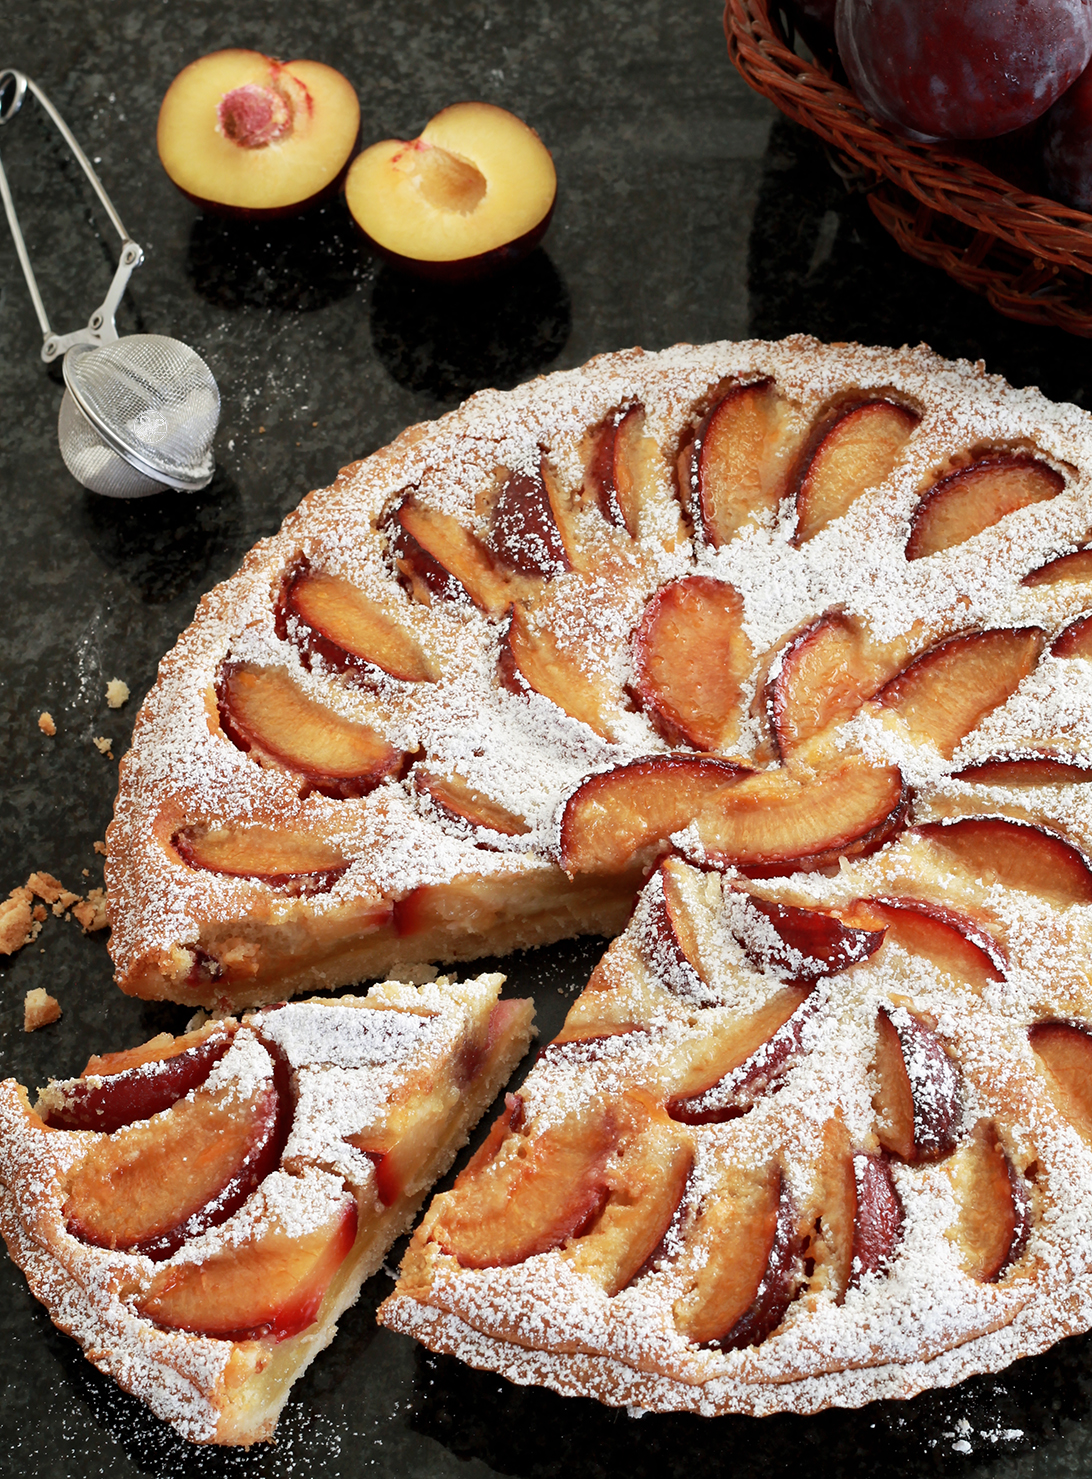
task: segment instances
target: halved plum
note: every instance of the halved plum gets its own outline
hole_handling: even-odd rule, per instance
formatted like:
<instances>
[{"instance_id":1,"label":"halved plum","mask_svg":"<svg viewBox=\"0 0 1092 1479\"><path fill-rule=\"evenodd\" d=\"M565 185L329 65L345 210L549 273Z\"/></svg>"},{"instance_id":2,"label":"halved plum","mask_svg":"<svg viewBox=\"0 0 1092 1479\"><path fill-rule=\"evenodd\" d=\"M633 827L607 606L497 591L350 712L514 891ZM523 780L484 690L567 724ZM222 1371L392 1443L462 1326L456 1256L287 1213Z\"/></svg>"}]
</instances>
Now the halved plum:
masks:
<instances>
[{"instance_id":1,"label":"halved plum","mask_svg":"<svg viewBox=\"0 0 1092 1479\"><path fill-rule=\"evenodd\" d=\"M651 492L651 465L657 453L656 443L646 435L644 407L639 403L632 403L621 408L610 417L599 432L588 470L588 479L600 510L609 523L624 529L634 538L639 537L642 512L647 505Z\"/></svg>"},{"instance_id":2,"label":"halved plum","mask_svg":"<svg viewBox=\"0 0 1092 1479\"><path fill-rule=\"evenodd\" d=\"M278 608L278 634L294 642L308 661L318 656L328 668L366 678L373 668L405 682L432 682L440 675L411 631L393 619L387 611L346 578L312 568L307 561L301 560L288 578Z\"/></svg>"},{"instance_id":3,"label":"halved plum","mask_svg":"<svg viewBox=\"0 0 1092 1479\"><path fill-rule=\"evenodd\" d=\"M526 835L530 829L524 818L516 815L484 793L471 786L456 773L443 776L419 768L415 773L414 779L417 790L424 795L441 811L453 819L510 836Z\"/></svg>"},{"instance_id":4,"label":"halved plum","mask_svg":"<svg viewBox=\"0 0 1092 1479\"><path fill-rule=\"evenodd\" d=\"M162 1327L189 1331L227 1340L286 1339L314 1323L331 1281L355 1243L358 1218L356 1201L346 1192L336 1202L323 1186L324 1197L312 1196L303 1209L293 1206L290 1191L281 1194L290 1209L286 1217L272 1204L264 1217L256 1218L248 1235L198 1260L164 1266L137 1302L138 1311ZM274 1173L288 1186L296 1179Z\"/></svg>"},{"instance_id":5,"label":"halved plum","mask_svg":"<svg viewBox=\"0 0 1092 1479\"><path fill-rule=\"evenodd\" d=\"M521 602L512 605L509 623L501 642L498 660L498 674L503 685L512 692L523 694L534 692L548 699L569 716L586 724L602 737L610 738L610 714L621 707L621 694L606 674L596 668L578 663L571 653L559 645L553 632L547 626L535 626Z\"/></svg>"},{"instance_id":6,"label":"halved plum","mask_svg":"<svg viewBox=\"0 0 1092 1479\"><path fill-rule=\"evenodd\" d=\"M846 924L832 914L819 910L767 901L748 894L746 898L748 907L756 911L772 928L776 939L770 940L765 932L751 928L733 931L750 959L758 968L772 971L789 984L811 986L821 979L840 972L868 958L882 946L885 930L861 930Z\"/></svg>"},{"instance_id":7,"label":"halved plum","mask_svg":"<svg viewBox=\"0 0 1092 1479\"><path fill-rule=\"evenodd\" d=\"M903 827L910 796L896 767L874 767L853 759L806 779L781 769L750 776L712 795L694 821L708 863L720 867L734 865L751 877L767 877L836 865L840 856L860 856L876 850Z\"/></svg>"},{"instance_id":8,"label":"halved plum","mask_svg":"<svg viewBox=\"0 0 1092 1479\"><path fill-rule=\"evenodd\" d=\"M1055 1105L1064 1118L1088 1141L1092 1144L1092 1036L1085 1028L1069 1022L1053 1021L1034 1024L1029 1031L1029 1042L1043 1072L1046 1084Z\"/></svg>"},{"instance_id":9,"label":"halved plum","mask_svg":"<svg viewBox=\"0 0 1092 1479\"><path fill-rule=\"evenodd\" d=\"M876 1021L877 1043L872 1069L879 1086L872 1103L878 1114L876 1132L883 1149L909 1163L932 1161L950 1154L956 1144L963 1111L962 1075L933 1029L909 1010L901 1008L879 1010Z\"/></svg>"},{"instance_id":10,"label":"halved plum","mask_svg":"<svg viewBox=\"0 0 1092 1479\"><path fill-rule=\"evenodd\" d=\"M312 894L329 890L351 865L340 852L312 834L237 823L228 826L213 827L194 825L183 827L170 839L180 858L189 866L228 876L247 877L296 894Z\"/></svg>"},{"instance_id":11,"label":"halved plum","mask_svg":"<svg viewBox=\"0 0 1092 1479\"><path fill-rule=\"evenodd\" d=\"M796 1290L798 1266L795 1214L779 1167L772 1163L756 1168L731 1167L699 1213L691 1237L691 1246L700 1245L704 1258L687 1271L692 1287L673 1306L676 1329L694 1344L727 1351L760 1343L780 1324Z\"/></svg>"},{"instance_id":12,"label":"halved plum","mask_svg":"<svg viewBox=\"0 0 1092 1479\"><path fill-rule=\"evenodd\" d=\"M1061 907L1072 904L1092 904L1092 861L1083 852L1047 827L1003 816L968 817L924 824L914 830L986 882L999 882L1010 888L1031 892Z\"/></svg>"},{"instance_id":13,"label":"halved plum","mask_svg":"<svg viewBox=\"0 0 1092 1479\"><path fill-rule=\"evenodd\" d=\"M436 1215L431 1237L465 1268L508 1267L555 1248L589 1228L603 1209L610 1193L606 1166L619 1141L618 1119L605 1108L551 1125L536 1137L526 1136L512 1111L497 1140L488 1144L488 1155L473 1159L457 1179L452 1192L433 1204ZM515 1147L507 1142L517 1136Z\"/></svg>"},{"instance_id":14,"label":"halved plum","mask_svg":"<svg viewBox=\"0 0 1092 1479\"><path fill-rule=\"evenodd\" d=\"M684 1079L666 1105L670 1118L692 1125L720 1123L745 1115L759 1098L776 1087L800 1046L804 1029L820 1008L818 998L809 987L791 987L776 993L764 1007L750 1016L710 1030L704 1043L694 1051Z\"/></svg>"},{"instance_id":15,"label":"halved plum","mask_svg":"<svg viewBox=\"0 0 1092 1479\"><path fill-rule=\"evenodd\" d=\"M788 464L797 441L792 428L792 410L770 380L732 387L716 402L703 421L694 440L680 457L680 484L690 490L693 518L708 544L716 548L724 544L759 511L773 514L786 490Z\"/></svg>"},{"instance_id":16,"label":"halved plum","mask_svg":"<svg viewBox=\"0 0 1092 1479\"><path fill-rule=\"evenodd\" d=\"M894 651L871 650L857 621L837 611L826 613L803 629L782 652L762 697L779 755L784 758L817 733L852 714L893 676L901 664Z\"/></svg>"},{"instance_id":17,"label":"halved plum","mask_svg":"<svg viewBox=\"0 0 1092 1479\"><path fill-rule=\"evenodd\" d=\"M997 1282L1020 1260L1031 1232L1031 1205L1025 1181L1013 1166L999 1138L996 1125L986 1118L979 1120L958 1154L948 1164L958 1207L957 1221L948 1234L954 1243L961 1266L971 1279L984 1283Z\"/></svg>"},{"instance_id":18,"label":"halved plum","mask_svg":"<svg viewBox=\"0 0 1092 1479\"><path fill-rule=\"evenodd\" d=\"M223 731L239 749L253 754L254 758L294 772L302 778L301 796L314 791L335 798L362 797L387 778L396 778L406 770L410 758L369 725L347 720L304 693L287 669L226 661L217 688L218 711Z\"/></svg>"},{"instance_id":19,"label":"halved plum","mask_svg":"<svg viewBox=\"0 0 1092 1479\"><path fill-rule=\"evenodd\" d=\"M706 993L706 984L702 970L696 920L686 895L687 867L678 860L668 857L662 863L643 890L639 907L642 951L662 985L679 996L701 1001Z\"/></svg>"},{"instance_id":20,"label":"halved plum","mask_svg":"<svg viewBox=\"0 0 1092 1479\"><path fill-rule=\"evenodd\" d=\"M538 468L532 469L521 468L511 472L498 491L492 505L487 543L502 564L520 575L531 578L548 578L572 568L560 526L560 492L556 478L548 468L544 457L540 456Z\"/></svg>"},{"instance_id":21,"label":"halved plum","mask_svg":"<svg viewBox=\"0 0 1092 1479\"><path fill-rule=\"evenodd\" d=\"M231 1045L234 1029L215 1023L176 1038L164 1033L143 1047L91 1058L80 1079L51 1084L39 1100L38 1111L45 1124L60 1130L94 1130L108 1135L124 1126L153 1117L201 1085Z\"/></svg>"},{"instance_id":22,"label":"halved plum","mask_svg":"<svg viewBox=\"0 0 1092 1479\"><path fill-rule=\"evenodd\" d=\"M833 409L813 429L796 466L793 491L798 521L792 542L801 545L848 511L857 498L889 477L903 446L921 420L914 410L887 399L875 398Z\"/></svg>"},{"instance_id":23,"label":"halved plum","mask_svg":"<svg viewBox=\"0 0 1092 1479\"><path fill-rule=\"evenodd\" d=\"M127 1250L162 1261L186 1241L227 1219L277 1165L291 1121L292 1105L275 1081L272 1062L263 1047L253 1043L252 1050L265 1060L266 1076L247 1060L247 1072L213 1088L200 1087L149 1119L130 1124L97 1142L66 1177L64 1213L68 1232L93 1245Z\"/></svg>"},{"instance_id":24,"label":"halved plum","mask_svg":"<svg viewBox=\"0 0 1092 1479\"><path fill-rule=\"evenodd\" d=\"M853 1160L856 1201L854 1223L852 1265L848 1287L853 1288L868 1274L885 1272L901 1237L904 1220L904 1212L888 1162L880 1156L855 1154Z\"/></svg>"},{"instance_id":25,"label":"halved plum","mask_svg":"<svg viewBox=\"0 0 1092 1479\"><path fill-rule=\"evenodd\" d=\"M690 576L662 587L648 603L633 637L633 657L641 705L668 742L706 751L725 749L738 735L742 710L742 686L751 665L751 647L743 629L743 601L733 586L707 576Z\"/></svg>"},{"instance_id":26,"label":"halved plum","mask_svg":"<svg viewBox=\"0 0 1092 1479\"><path fill-rule=\"evenodd\" d=\"M1023 578L1022 584L1027 587L1081 584L1092 581L1092 546L1086 546L1066 554L1061 555L1030 572Z\"/></svg>"},{"instance_id":27,"label":"halved plum","mask_svg":"<svg viewBox=\"0 0 1092 1479\"><path fill-rule=\"evenodd\" d=\"M415 600L427 606L435 601L471 603L496 616L507 610L514 595L510 580L498 569L493 554L452 516L418 501L412 488L403 494L392 507L385 526L397 573Z\"/></svg>"},{"instance_id":28,"label":"halved plum","mask_svg":"<svg viewBox=\"0 0 1092 1479\"><path fill-rule=\"evenodd\" d=\"M745 771L734 763L714 758L668 755L636 760L586 778L566 801L560 824L561 864L567 873L617 873L642 866L653 852L662 848L673 833L685 829L714 798L738 784Z\"/></svg>"},{"instance_id":29,"label":"halved plum","mask_svg":"<svg viewBox=\"0 0 1092 1479\"><path fill-rule=\"evenodd\" d=\"M978 784L1022 787L1080 783L1092 781L1092 759L1076 753L1066 754L1062 752L1044 749L1022 751L1018 754L993 756L955 772L952 778Z\"/></svg>"},{"instance_id":30,"label":"halved plum","mask_svg":"<svg viewBox=\"0 0 1092 1479\"><path fill-rule=\"evenodd\" d=\"M965 542L1018 510L1055 497L1065 490L1065 481L1061 474L1038 458L1023 452L995 452L949 473L924 494L913 513L905 557L911 561L947 550Z\"/></svg>"},{"instance_id":31,"label":"halved plum","mask_svg":"<svg viewBox=\"0 0 1092 1479\"><path fill-rule=\"evenodd\" d=\"M1092 616L1084 616L1069 624L1054 640L1050 648L1050 654L1056 658L1092 660Z\"/></svg>"},{"instance_id":32,"label":"halved plum","mask_svg":"<svg viewBox=\"0 0 1092 1479\"><path fill-rule=\"evenodd\" d=\"M660 1245L680 1206L695 1161L691 1144L661 1112L632 1101L623 1106L624 1119L608 1178L608 1194L600 1214L588 1231L575 1237L564 1256L578 1271L594 1279L611 1297L629 1284Z\"/></svg>"},{"instance_id":33,"label":"halved plum","mask_svg":"<svg viewBox=\"0 0 1092 1479\"><path fill-rule=\"evenodd\" d=\"M883 926L886 930L885 944L898 945L911 954L923 956L955 980L967 984L978 994L990 983L1005 980L1009 960L999 943L971 917L954 909L917 898L885 896L858 901L848 916L861 925Z\"/></svg>"},{"instance_id":34,"label":"halved plum","mask_svg":"<svg viewBox=\"0 0 1092 1479\"><path fill-rule=\"evenodd\" d=\"M1045 637L1039 628L985 630L950 638L927 650L880 690L874 702L882 709L898 714L915 742L931 741L945 758L951 758L960 741L992 711L1007 701L1036 666Z\"/></svg>"}]
</instances>

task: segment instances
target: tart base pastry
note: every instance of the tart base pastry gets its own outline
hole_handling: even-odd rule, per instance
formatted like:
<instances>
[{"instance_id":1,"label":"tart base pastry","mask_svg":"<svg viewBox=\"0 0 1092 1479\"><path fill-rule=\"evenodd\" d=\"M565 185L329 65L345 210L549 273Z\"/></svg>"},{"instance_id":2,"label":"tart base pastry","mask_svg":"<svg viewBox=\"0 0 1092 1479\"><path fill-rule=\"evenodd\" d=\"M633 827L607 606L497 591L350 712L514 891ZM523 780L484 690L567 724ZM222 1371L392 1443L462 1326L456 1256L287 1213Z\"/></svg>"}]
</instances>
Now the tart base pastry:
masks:
<instances>
[{"instance_id":1,"label":"tart base pastry","mask_svg":"<svg viewBox=\"0 0 1092 1479\"><path fill-rule=\"evenodd\" d=\"M739 866L793 872L877 847L976 761L1031 756L1035 766L1086 768L1088 685L1052 644L1088 601L1089 417L922 348L893 351L794 339L611 354L504 394L485 391L433 424L415 427L305 501L202 606L160 669L123 762L107 867L116 977L125 992L231 1010L319 987L337 987L411 961L472 959L587 932L617 933L648 867L678 833ZM1034 816L1070 827L1072 786L1029 803ZM765 836L755 817L794 814L787 835ZM942 721L939 691L962 695ZM996 805L1029 807L1025 791Z\"/></svg>"},{"instance_id":2,"label":"tart base pastry","mask_svg":"<svg viewBox=\"0 0 1092 1479\"><path fill-rule=\"evenodd\" d=\"M193 1443L248 1444L271 1437L292 1383L334 1336L338 1320L373 1273L528 1048L533 1003L497 999L503 977L493 975L458 984L443 980L418 988L388 981L365 996L294 1003L237 1021L223 1018L177 1040L165 1035L142 1048L92 1060L82 1078L48 1086L32 1110L25 1090L9 1079L0 1086L0 1226L13 1259L57 1326L78 1341L91 1361Z\"/></svg>"},{"instance_id":3,"label":"tart base pastry","mask_svg":"<svg viewBox=\"0 0 1092 1479\"><path fill-rule=\"evenodd\" d=\"M435 1197L413 1239L379 1321L480 1368L618 1405L702 1413L810 1411L910 1395L997 1369L1092 1325L1092 1260L1085 1231L1092 1208L1092 992L1085 964L1092 941L1086 863L1083 897L1065 904L1028 859L1002 892L989 872L1007 844L1036 849L1023 824L1003 820L989 838L990 852L960 849L959 826L912 829L872 859L846 864L833 877L757 882L667 859L645 888L630 926L611 948L454 1190Z\"/></svg>"}]
</instances>

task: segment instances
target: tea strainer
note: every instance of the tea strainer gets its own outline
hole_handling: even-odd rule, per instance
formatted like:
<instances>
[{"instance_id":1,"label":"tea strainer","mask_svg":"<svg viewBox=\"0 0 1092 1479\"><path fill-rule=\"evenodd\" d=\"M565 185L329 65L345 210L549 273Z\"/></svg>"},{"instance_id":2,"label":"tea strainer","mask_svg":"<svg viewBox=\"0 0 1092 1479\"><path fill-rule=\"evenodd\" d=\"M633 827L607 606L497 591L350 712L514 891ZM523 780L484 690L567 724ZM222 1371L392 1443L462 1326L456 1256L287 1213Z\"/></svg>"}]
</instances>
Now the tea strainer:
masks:
<instances>
[{"instance_id":1,"label":"tea strainer","mask_svg":"<svg viewBox=\"0 0 1092 1479\"><path fill-rule=\"evenodd\" d=\"M74 154L123 242L117 267L105 299L83 328L61 336L51 329L15 211L6 175L0 162L0 195L44 338L41 356L47 364L62 355L66 389L59 413L58 433L61 455L70 472L88 489L109 497L132 498L163 492L165 487L194 492L209 484L213 471L212 443L219 417L220 401L217 383L202 357L179 340L158 334L117 335L115 315L133 269L143 261L142 248L132 240L85 154L47 96L35 82L11 68L0 70L0 126L7 123L18 113L28 89L36 97Z\"/></svg>"}]
</instances>

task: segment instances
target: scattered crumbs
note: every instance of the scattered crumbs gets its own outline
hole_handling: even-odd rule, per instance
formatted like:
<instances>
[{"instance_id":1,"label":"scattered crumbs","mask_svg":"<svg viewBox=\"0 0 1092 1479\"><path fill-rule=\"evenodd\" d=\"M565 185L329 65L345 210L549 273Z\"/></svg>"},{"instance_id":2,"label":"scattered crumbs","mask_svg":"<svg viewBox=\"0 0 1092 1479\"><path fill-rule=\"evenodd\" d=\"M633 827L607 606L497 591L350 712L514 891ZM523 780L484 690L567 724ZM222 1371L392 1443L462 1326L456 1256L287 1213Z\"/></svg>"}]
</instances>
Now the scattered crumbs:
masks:
<instances>
[{"instance_id":1,"label":"scattered crumbs","mask_svg":"<svg viewBox=\"0 0 1092 1479\"><path fill-rule=\"evenodd\" d=\"M90 876L90 870L86 867L81 870L82 876L86 878Z\"/></svg>"},{"instance_id":2,"label":"scattered crumbs","mask_svg":"<svg viewBox=\"0 0 1092 1479\"><path fill-rule=\"evenodd\" d=\"M38 718L38 727L46 735L51 737L55 736L57 731L55 722L51 714L47 711L43 711Z\"/></svg>"},{"instance_id":3,"label":"scattered crumbs","mask_svg":"<svg viewBox=\"0 0 1092 1479\"><path fill-rule=\"evenodd\" d=\"M264 434L266 429L263 424L258 427L259 434Z\"/></svg>"},{"instance_id":4,"label":"scattered crumbs","mask_svg":"<svg viewBox=\"0 0 1092 1479\"><path fill-rule=\"evenodd\" d=\"M56 878L44 871L36 871L28 878L26 886L28 890L46 903L52 905L65 893L63 886Z\"/></svg>"},{"instance_id":5,"label":"scattered crumbs","mask_svg":"<svg viewBox=\"0 0 1092 1479\"><path fill-rule=\"evenodd\" d=\"M52 875L44 871L36 871L30 875L25 886L14 888L0 906L0 954L11 954L37 938L48 915L46 905L55 917L72 915L80 924L85 934L96 932L108 926L105 888L91 889L85 898L67 889ZM34 903L35 897L43 902Z\"/></svg>"},{"instance_id":6,"label":"scattered crumbs","mask_svg":"<svg viewBox=\"0 0 1092 1479\"><path fill-rule=\"evenodd\" d=\"M107 855L107 849L104 841L100 840L96 840L93 844L93 849L96 854L106 857Z\"/></svg>"},{"instance_id":7,"label":"scattered crumbs","mask_svg":"<svg viewBox=\"0 0 1092 1479\"><path fill-rule=\"evenodd\" d=\"M104 888L96 888L89 891L86 899L74 904L71 911L73 916L80 924L85 934L93 933L106 928L109 923L106 906L106 893Z\"/></svg>"},{"instance_id":8,"label":"scattered crumbs","mask_svg":"<svg viewBox=\"0 0 1092 1479\"><path fill-rule=\"evenodd\" d=\"M112 741L108 738L100 736L93 736L91 740L100 753L110 760L114 759L112 751Z\"/></svg>"},{"instance_id":9,"label":"scattered crumbs","mask_svg":"<svg viewBox=\"0 0 1092 1479\"><path fill-rule=\"evenodd\" d=\"M26 992L24 1004L24 1031L31 1032L57 1021L61 1015L61 1009L58 1001L43 988L36 988Z\"/></svg>"},{"instance_id":10,"label":"scattered crumbs","mask_svg":"<svg viewBox=\"0 0 1092 1479\"><path fill-rule=\"evenodd\" d=\"M28 889L20 887L11 891L8 899L0 903L0 954L11 955L34 938L35 928L31 905L32 895Z\"/></svg>"},{"instance_id":11,"label":"scattered crumbs","mask_svg":"<svg viewBox=\"0 0 1092 1479\"><path fill-rule=\"evenodd\" d=\"M117 709L123 706L128 700L130 696L129 686L122 680L115 678L109 681L106 688L106 698L109 709Z\"/></svg>"}]
</instances>

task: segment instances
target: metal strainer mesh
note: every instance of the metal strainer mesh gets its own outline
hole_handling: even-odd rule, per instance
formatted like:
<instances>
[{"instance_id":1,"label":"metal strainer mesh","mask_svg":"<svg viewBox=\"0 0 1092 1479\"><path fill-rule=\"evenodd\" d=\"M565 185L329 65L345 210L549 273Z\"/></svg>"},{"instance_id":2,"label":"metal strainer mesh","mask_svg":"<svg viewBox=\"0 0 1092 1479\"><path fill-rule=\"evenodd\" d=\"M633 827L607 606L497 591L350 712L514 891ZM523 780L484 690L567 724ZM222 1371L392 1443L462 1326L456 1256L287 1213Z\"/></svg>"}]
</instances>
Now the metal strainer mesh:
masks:
<instances>
[{"instance_id":1,"label":"metal strainer mesh","mask_svg":"<svg viewBox=\"0 0 1092 1479\"><path fill-rule=\"evenodd\" d=\"M164 484L139 472L106 443L79 409L70 392L66 391L61 404L58 421L58 438L63 459L70 473L85 487L104 496L118 498L135 498L164 492Z\"/></svg>"},{"instance_id":2,"label":"metal strainer mesh","mask_svg":"<svg viewBox=\"0 0 1092 1479\"><path fill-rule=\"evenodd\" d=\"M65 356L64 374L68 392L64 400L74 402L67 414L63 403L58 429L63 459L80 481L92 487L73 463L88 464L87 434L94 433L104 444L103 451L120 455L136 477L186 490L198 490L210 481L213 469L212 445L220 410L219 392L211 371L198 354L182 342L163 335L132 335L100 346L74 345ZM119 486L110 496L139 496L139 492L121 492L121 468L106 476Z\"/></svg>"}]
</instances>

